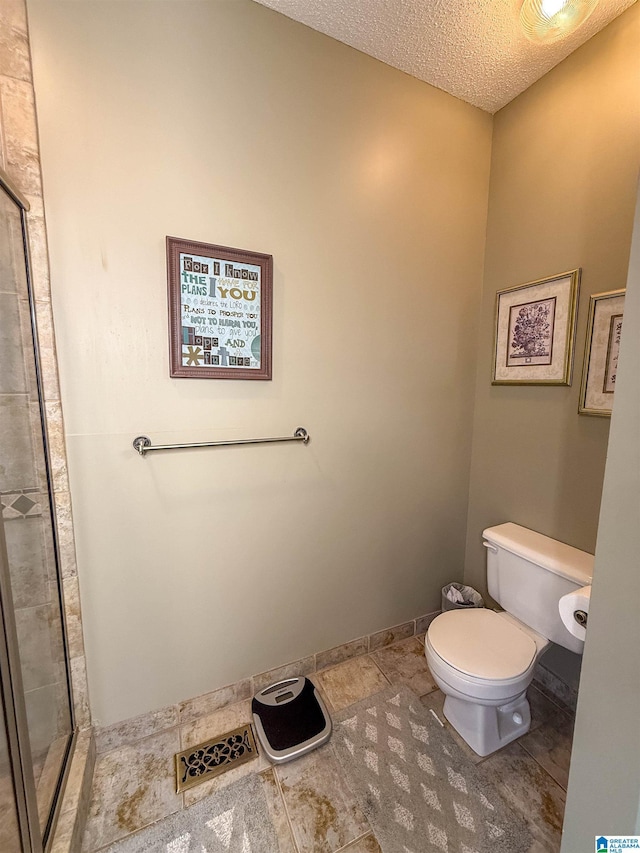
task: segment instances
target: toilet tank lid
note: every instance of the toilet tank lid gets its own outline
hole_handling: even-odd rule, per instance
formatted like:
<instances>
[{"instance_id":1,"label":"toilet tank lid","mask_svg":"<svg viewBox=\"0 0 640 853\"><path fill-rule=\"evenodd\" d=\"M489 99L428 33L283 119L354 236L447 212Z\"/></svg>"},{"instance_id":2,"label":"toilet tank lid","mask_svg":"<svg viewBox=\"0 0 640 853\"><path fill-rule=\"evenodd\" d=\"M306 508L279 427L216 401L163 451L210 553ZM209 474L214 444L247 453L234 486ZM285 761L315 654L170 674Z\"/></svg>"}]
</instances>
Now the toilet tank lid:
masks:
<instances>
[{"instance_id":1,"label":"toilet tank lid","mask_svg":"<svg viewBox=\"0 0 640 853\"><path fill-rule=\"evenodd\" d=\"M549 571L583 586L591 583L593 570L594 556L590 554L514 523L509 522L483 530L483 537L486 541L539 565Z\"/></svg>"}]
</instances>

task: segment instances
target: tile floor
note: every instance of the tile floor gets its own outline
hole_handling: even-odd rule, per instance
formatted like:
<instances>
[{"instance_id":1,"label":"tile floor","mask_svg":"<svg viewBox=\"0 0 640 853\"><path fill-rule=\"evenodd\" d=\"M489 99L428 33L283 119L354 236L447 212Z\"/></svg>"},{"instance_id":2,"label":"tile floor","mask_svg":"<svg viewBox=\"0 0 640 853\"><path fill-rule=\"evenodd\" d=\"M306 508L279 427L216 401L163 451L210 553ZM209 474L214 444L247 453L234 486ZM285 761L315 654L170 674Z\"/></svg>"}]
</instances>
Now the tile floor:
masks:
<instances>
[{"instance_id":1,"label":"tile floor","mask_svg":"<svg viewBox=\"0 0 640 853\"><path fill-rule=\"evenodd\" d=\"M249 772L260 772L282 853L382 853L343 776L331 744L291 763L273 769L263 756L180 795L175 794L173 774L173 753L250 720L250 701L243 700L192 722L185 723L98 756L89 816L83 844L83 853L102 851L111 843L209 795ZM512 807L526 819L534 841L529 850L512 853L548 853L559 850L573 729L572 715L533 685L528 692L532 710L532 730L513 744L482 760L448 727L452 735L472 761L479 766ZM441 719L444 698L432 679L423 652L423 637L409 637L367 654L327 668L312 676L330 710L337 711L392 684L407 684Z\"/></svg>"}]
</instances>

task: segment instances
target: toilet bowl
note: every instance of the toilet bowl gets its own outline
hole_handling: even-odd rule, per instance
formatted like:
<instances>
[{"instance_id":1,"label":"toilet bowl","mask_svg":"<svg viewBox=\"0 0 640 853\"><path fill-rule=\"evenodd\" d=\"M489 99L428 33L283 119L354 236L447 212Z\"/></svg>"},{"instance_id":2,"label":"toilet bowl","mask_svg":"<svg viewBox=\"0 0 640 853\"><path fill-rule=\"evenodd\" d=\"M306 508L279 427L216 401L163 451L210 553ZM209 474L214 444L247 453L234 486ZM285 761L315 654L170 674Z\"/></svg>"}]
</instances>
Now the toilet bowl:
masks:
<instances>
[{"instance_id":1,"label":"toilet bowl","mask_svg":"<svg viewBox=\"0 0 640 853\"><path fill-rule=\"evenodd\" d=\"M487 549L487 583L489 594L504 608L501 612L480 608L451 610L437 616L429 626L425 639L425 654L434 679L445 695L444 715L475 752L482 756L488 755L526 733L530 726L530 710L526 692L532 680L537 659L551 642L580 654L585 643L569 632L560 618L558 604L561 597L591 582L594 556L513 523L506 523L483 531L483 543Z\"/></svg>"},{"instance_id":2,"label":"toilet bowl","mask_svg":"<svg viewBox=\"0 0 640 853\"><path fill-rule=\"evenodd\" d=\"M445 695L444 715L476 753L482 756L488 755L528 731L530 724L530 712L526 691L533 678L536 661L549 642L507 614L485 609L448 611L433 621L425 638L425 652L428 664L435 681Z\"/></svg>"}]
</instances>

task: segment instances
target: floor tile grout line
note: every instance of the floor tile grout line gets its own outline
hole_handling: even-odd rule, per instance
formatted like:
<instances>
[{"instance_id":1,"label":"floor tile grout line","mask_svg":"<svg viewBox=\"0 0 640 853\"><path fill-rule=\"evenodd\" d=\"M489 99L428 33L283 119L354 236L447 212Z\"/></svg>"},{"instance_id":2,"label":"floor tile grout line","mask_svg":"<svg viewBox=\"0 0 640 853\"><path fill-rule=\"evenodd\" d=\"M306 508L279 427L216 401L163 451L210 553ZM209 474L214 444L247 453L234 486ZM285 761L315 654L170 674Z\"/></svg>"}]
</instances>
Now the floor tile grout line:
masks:
<instances>
[{"instance_id":1,"label":"floor tile grout line","mask_svg":"<svg viewBox=\"0 0 640 853\"><path fill-rule=\"evenodd\" d=\"M575 717L575 710L565 703L554 694L541 682L534 680L531 682L531 686L537 690L560 711L571 717Z\"/></svg>"},{"instance_id":2,"label":"floor tile grout line","mask_svg":"<svg viewBox=\"0 0 640 853\"><path fill-rule=\"evenodd\" d=\"M335 764L339 768L341 779L350 793L354 801L358 806L360 808L356 794L351 785L348 776L344 771L337 753L332 742L329 745ZM352 844L369 834L373 834L373 829L366 815L362 813L365 821L368 827L368 831L354 839L353 839L333 853L337 853Z\"/></svg>"},{"instance_id":3,"label":"floor tile grout line","mask_svg":"<svg viewBox=\"0 0 640 853\"><path fill-rule=\"evenodd\" d=\"M181 724L176 725L160 729L157 731L131 741L122 743L106 750L96 751L96 759L97 761L110 754L124 748L137 748L139 744L144 743L144 741L161 736L177 730L180 744L182 749Z\"/></svg>"},{"instance_id":4,"label":"floor tile grout line","mask_svg":"<svg viewBox=\"0 0 640 853\"><path fill-rule=\"evenodd\" d=\"M279 766L275 765L272 765L273 774L276 782L276 786L279 793L284 810L287 823L294 848L296 853L300 853L300 847L295 833L284 793L282 789L281 781L277 771Z\"/></svg>"},{"instance_id":5,"label":"floor tile grout line","mask_svg":"<svg viewBox=\"0 0 640 853\"><path fill-rule=\"evenodd\" d=\"M534 756L533 757L517 739L514 743L529 757L533 759L537 765L542 771L544 775L548 777L551 781L552 785L557 787L566 794L566 790L553 777L545 768L540 765L537 761Z\"/></svg>"},{"instance_id":6,"label":"floor tile grout line","mask_svg":"<svg viewBox=\"0 0 640 853\"><path fill-rule=\"evenodd\" d=\"M344 664L348 662L353 661L367 657L372 653L367 650L351 656L344 659L336 663L333 663L324 667L320 669L316 669L312 675L317 675L322 674L326 672Z\"/></svg>"},{"instance_id":7,"label":"floor tile grout line","mask_svg":"<svg viewBox=\"0 0 640 853\"><path fill-rule=\"evenodd\" d=\"M348 853L349 848L371 835L375 838L374 832L370 828L368 831L353 839L346 844L332 852L334 853Z\"/></svg>"},{"instance_id":8,"label":"floor tile grout line","mask_svg":"<svg viewBox=\"0 0 640 853\"><path fill-rule=\"evenodd\" d=\"M535 830L540 827L532 818L530 812L525 810L524 803L519 800L515 803L509 798L505 797L497 784L496 787L497 790L514 810L517 813L524 819L531 832L532 836L535 840L536 834ZM543 767L542 769L545 776L549 778L553 786L558 787L566 797L566 792L562 788L547 772ZM520 743L516 740L509 745L516 745L524 755L529 756L529 753L524 749ZM500 753L493 753L489 758ZM559 832L562 833L562 825ZM547 844L550 842L547 837Z\"/></svg>"},{"instance_id":9,"label":"floor tile grout line","mask_svg":"<svg viewBox=\"0 0 640 853\"><path fill-rule=\"evenodd\" d=\"M534 825L531 820L529 814L524 810L523 805L519 800L513 800L510 796L506 796L497 784L494 783L494 787L497 792L511 809L524 820L531 833L533 839L534 835L532 829ZM498 751L486 757L490 759L501 751ZM511 793L507 784L506 786L507 790ZM484 770L485 774L488 771Z\"/></svg>"},{"instance_id":10,"label":"floor tile grout line","mask_svg":"<svg viewBox=\"0 0 640 853\"><path fill-rule=\"evenodd\" d=\"M178 809L152 821L149 823L136 829L134 832L130 832L118 838L114 839L106 844L96 848L90 848L86 849L82 848L82 853L103 853L109 849L112 845L130 838L154 825L159 823L176 814L183 809L179 808Z\"/></svg>"},{"instance_id":11,"label":"floor tile grout line","mask_svg":"<svg viewBox=\"0 0 640 853\"><path fill-rule=\"evenodd\" d=\"M392 683L389 677L385 673L380 666L373 657L373 653L368 655L368 656L381 674L389 686L392 686Z\"/></svg>"},{"instance_id":12,"label":"floor tile grout line","mask_svg":"<svg viewBox=\"0 0 640 853\"><path fill-rule=\"evenodd\" d=\"M324 688L320 679L317 680L320 683L312 682L314 685L325 704L330 717L336 712L325 689Z\"/></svg>"},{"instance_id":13,"label":"floor tile grout line","mask_svg":"<svg viewBox=\"0 0 640 853\"><path fill-rule=\"evenodd\" d=\"M541 764L537 757L531 752L527 748L525 744L519 741L518 742L521 748L532 758L543 773L547 776L559 787L567 794L567 788L558 781L553 775L545 766Z\"/></svg>"}]
</instances>

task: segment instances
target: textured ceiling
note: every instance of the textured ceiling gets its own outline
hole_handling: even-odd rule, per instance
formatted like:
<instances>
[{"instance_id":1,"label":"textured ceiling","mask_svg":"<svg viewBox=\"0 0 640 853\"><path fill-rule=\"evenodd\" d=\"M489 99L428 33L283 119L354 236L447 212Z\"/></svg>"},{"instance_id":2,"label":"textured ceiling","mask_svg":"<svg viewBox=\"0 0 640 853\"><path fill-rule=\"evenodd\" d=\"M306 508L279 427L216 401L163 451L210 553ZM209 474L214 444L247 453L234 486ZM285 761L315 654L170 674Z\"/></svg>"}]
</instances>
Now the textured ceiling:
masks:
<instances>
[{"instance_id":1,"label":"textured ceiling","mask_svg":"<svg viewBox=\"0 0 640 853\"><path fill-rule=\"evenodd\" d=\"M523 0L256 0L260 3L487 111L494 113L527 88L631 5L636 0L601 0L590 18L574 33L554 44L538 46L527 41L519 26L519 11Z\"/></svg>"}]
</instances>

